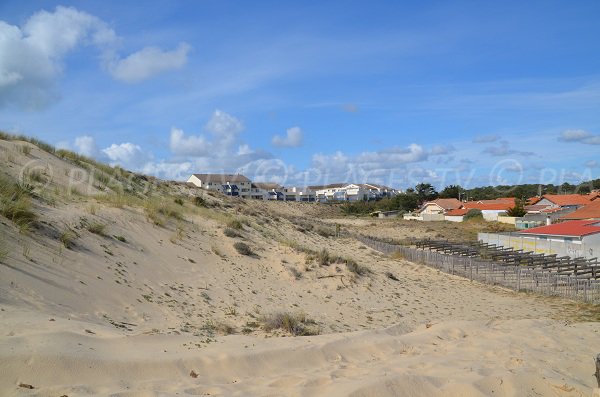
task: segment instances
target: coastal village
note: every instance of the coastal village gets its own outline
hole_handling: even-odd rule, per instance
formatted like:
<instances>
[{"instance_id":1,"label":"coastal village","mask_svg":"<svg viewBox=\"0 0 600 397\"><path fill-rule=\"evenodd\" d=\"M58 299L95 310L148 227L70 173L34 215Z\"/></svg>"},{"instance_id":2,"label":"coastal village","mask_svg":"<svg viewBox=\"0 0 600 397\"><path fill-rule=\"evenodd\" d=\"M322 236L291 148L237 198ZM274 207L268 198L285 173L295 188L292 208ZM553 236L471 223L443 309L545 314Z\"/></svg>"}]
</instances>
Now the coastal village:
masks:
<instances>
[{"instance_id":1,"label":"coastal village","mask_svg":"<svg viewBox=\"0 0 600 397\"><path fill-rule=\"evenodd\" d=\"M575 258L596 259L600 252L600 191L593 191L587 194L547 194L527 199L525 203L520 203L515 197L505 197L489 200L462 201L455 198L441 198L423 203L416 211L402 214L398 211L377 211L371 214L380 218L392 218L402 215L403 219L427 222L439 221L462 222L473 217L479 217L488 222L496 222L513 226L517 232L489 233L479 233L478 240L484 243L492 243L497 246L528 251L538 254L571 256ZM337 183L317 186L295 187L285 187L275 183L254 182L240 174L193 174L187 181L190 185L229 196L247 199L328 203L337 203L379 200L396 196L403 191L382 185L370 183ZM522 216L511 216L511 211L517 207L521 207Z\"/></svg>"}]
</instances>

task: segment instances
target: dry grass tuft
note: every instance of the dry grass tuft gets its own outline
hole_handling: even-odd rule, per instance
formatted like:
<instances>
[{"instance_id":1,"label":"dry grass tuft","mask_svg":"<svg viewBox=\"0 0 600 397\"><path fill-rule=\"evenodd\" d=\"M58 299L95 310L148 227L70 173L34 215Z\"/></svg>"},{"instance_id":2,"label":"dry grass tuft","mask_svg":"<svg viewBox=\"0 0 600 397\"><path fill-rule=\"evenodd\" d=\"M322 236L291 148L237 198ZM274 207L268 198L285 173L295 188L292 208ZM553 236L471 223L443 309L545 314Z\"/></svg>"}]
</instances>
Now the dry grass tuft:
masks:
<instances>
[{"instance_id":1,"label":"dry grass tuft","mask_svg":"<svg viewBox=\"0 0 600 397\"><path fill-rule=\"evenodd\" d=\"M33 210L30 196L32 193L28 186L18 184L7 177L1 175L0 180L0 213L18 226L20 230L24 231L28 230L34 223L37 217Z\"/></svg>"},{"instance_id":2,"label":"dry grass tuft","mask_svg":"<svg viewBox=\"0 0 600 397\"><path fill-rule=\"evenodd\" d=\"M295 336L301 336L318 335L320 331L315 321L308 318L305 313L298 313L279 312L264 316L260 319L266 332L270 332L274 330L280 329Z\"/></svg>"}]
</instances>

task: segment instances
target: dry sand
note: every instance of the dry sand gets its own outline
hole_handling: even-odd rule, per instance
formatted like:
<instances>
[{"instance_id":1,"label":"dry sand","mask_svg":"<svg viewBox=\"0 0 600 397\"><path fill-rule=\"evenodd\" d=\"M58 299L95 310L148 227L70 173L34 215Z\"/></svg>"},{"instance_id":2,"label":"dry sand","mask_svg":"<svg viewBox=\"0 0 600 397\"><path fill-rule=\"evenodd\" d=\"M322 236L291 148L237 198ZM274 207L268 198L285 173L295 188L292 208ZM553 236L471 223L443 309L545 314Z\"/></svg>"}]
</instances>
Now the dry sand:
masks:
<instances>
[{"instance_id":1,"label":"dry sand","mask_svg":"<svg viewBox=\"0 0 600 397\"><path fill-rule=\"evenodd\" d=\"M330 223L343 223L346 229L395 238L440 232L441 224L429 231L421 226L386 220L341 219L334 208L302 203L244 202L209 196L220 207L200 210L186 200L183 220L167 219L163 225L154 225L142 208L126 206L118 208L84 195L65 196L67 179L58 176L45 188L56 195L54 200L35 200L40 225L29 233L22 233L7 219L0 217L0 248L9 252L0 265L0 396L66 396L93 395L142 396L199 395L282 396L394 396L437 395L590 396L595 385L593 359L600 350L599 322L598 309L566 301L522 294L444 274L424 266L388 258L351 239L321 236ZM16 177L24 164L34 160L61 175L74 166L34 147L29 154L20 153L12 142L0 141L1 170ZM261 318L275 312L306 313L321 335L294 337L282 330L264 331ZM372 273L358 277L339 262L322 267L304 251L324 249L368 267ZM243 221L238 237L225 237L224 230L231 218ZM240 255L232 246L241 240L253 249L255 256ZM74 231L73 246L68 250L59 239L66 229ZM186 195L191 189L179 184L170 184L166 190ZM106 225L101 235L90 232L86 226L92 223Z\"/></svg>"}]
</instances>

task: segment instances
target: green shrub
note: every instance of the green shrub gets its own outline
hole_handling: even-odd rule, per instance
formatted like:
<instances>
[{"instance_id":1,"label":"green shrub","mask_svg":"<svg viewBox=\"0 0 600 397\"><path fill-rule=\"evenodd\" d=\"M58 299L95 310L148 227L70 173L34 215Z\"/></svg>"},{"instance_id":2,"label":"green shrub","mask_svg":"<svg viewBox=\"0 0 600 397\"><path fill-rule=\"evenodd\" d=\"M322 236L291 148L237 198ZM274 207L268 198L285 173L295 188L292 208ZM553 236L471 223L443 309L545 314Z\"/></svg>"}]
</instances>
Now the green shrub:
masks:
<instances>
[{"instance_id":1,"label":"green shrub","mask_svg":"<svg viewBox=\"0 0 600 397\"><path fill-rule=\"evenodd\" d=\"M317 257L317 261L320 266L325 266L329 265L331 258L329 253L324 247L322 250L318 252Z\"/></svg>"},{"instance_id":2,"label":"green shrub","mask_svg":"<svg viewBox=\"0 0 600 397\"><path fill-rule=\"evenodd\" d=\"M316 326L316 322L310 319L303 313L298 313L278 312L265 316L263 316L261 320L265 331L270 332L277 329L283 330L295 336L301 336L318 335L320 330Z\"/></svg>"},{"instance_id":3,"label":"green shrub","mask_svg":"<svg viewBox=\"0 0 600 397\"><path fill-rule=\"evenodd\" d=\"M243 229L243 225L241 221L237 219L231 219L228 223L227 221L227 226L232 229L242 230Z\"/></svg>"},{"instance_id":4,"label":"green shrub","mask_svg":"<svg viewBox=\"0 0 600 397\"><path fill-rule=\"evenodd\" d=\"M346 266L349 271L360 276L366 275L371 273L371 271L368 267L361 265L360 265L355 261L351 259L346 259Z\"/></svg>"},{"instance_id":5,"label":"green shrub","mask_svg":"<svg viewBox=\"0 0 600 397\"><path fill-rule=\"evenodd\" d=\"M241 237L241 234L237 231L234 229L228 227L224 229L224 235L231 238Z\"/></svg>"},{"instance_id":6,"label":"green shrub","mask_svg":"<svg viewBox=\"0 0 600 397\"><path fill-rule=\"evenodd\" d=\"M120 235L113 235L114 238L121 242L126 243L127 243L127 241L125 237Z\"/></svg>"},{"instance_id":7,"label":"green shrub","mask_svg":"<svg viewBox=\"0 0 600 397\"><path fill-rule=\"evenodd\" d=\"M74 242L77 237L76 233L70 229L67 229L60 235L59 239L65 248L70 249L74 246Z\"/></svg>"},{"instance_id":8,"label":"green shrub","mask_svg":"<svg viewBox=\"0 0 600 397\"><path fill-rule=\"evenodd\" d=\"M254 253L251 248L251 247L246 244L242 242L235 242L234 247L239 254L247 256L251 256L255 254Z\"/></svg>"},{"instance_id":9,"label":"green shrub","mask_svg":"<svg viewBox=\"0 0 600 397\"><path fill-rule=\"evenodd\" d=\"M470 220L474 220L483 219L482 211L478 209L471 209L465 214L463 219L466 221Z\"/></svg>"},{"instance_id":10,"label":"green shrub","mask_svg":"<svg viewBox=\"0 0 600 397\"><path fill-rule=\"evenodd\" d=\"M4 176L0 176L0 213L18 226L22 230L27 230L33 225L37 217L33 210L30 196L32 193L30 187L25 185L21 185Z\"/></svg>"},{"instance_id":11,"label":"green shrub","mask_svg":"<svg viewBox=\"0 0 600 397\"><path fill-rule=\"evenodd\" d=\"M199 207L208 207L207 202L203 197L197 196L193 198L194 205L195 205Z\"/></svg>"},{"instance_id":12,"label":"green shrub","mask_svg":"<svg viewBox=\"0 0 600 397\"><path fill-rule=\"evenodd\" d=\"M87 225L86 229L92 233L97 234L103 236L105 236L105 231L106 225L98 222L94 222Z\"/></svg>"},{"instance_id":13,"label":"green shrub","mask_svg":"<svg viewBox=\"0 0 600 397\"><path fill-rule=\"evenodd\" d=\"M184 202L182 198L178 197L174 199L174 203L179 204L177 205L183 206L184 204Z\"/></svg>"}]
</instances>

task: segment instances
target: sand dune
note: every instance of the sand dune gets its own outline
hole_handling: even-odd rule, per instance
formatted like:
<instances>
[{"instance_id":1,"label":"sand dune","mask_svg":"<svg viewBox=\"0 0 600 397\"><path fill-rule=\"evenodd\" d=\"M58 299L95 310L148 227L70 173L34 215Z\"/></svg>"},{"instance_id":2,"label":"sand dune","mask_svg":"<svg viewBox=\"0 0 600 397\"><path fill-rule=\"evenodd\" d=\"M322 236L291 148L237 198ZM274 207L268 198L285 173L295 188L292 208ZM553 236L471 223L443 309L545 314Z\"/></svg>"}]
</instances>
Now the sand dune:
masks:
<instances>
[{"instance_id":1,"label":"sand dune","mask_svg":"<svg viewBox=\"0 0 600 397\"><path fill-rule=\"evenodd\" d=\"M594 324L566 324L549 320L448 321L418 328L407 335L395 327L385 329L299 338L259 338L248 336L229 336L205 347L194 347L191 338L181 335L146 335L124 336L112 329L73 320L59 319L49 322L37 313L6 311L1 314L11 322L2 321L0 350L2 379L0 385L3 395L70 395L161 396L171 395L320 396L403 396L426 395L471 396L498 395L591 395L592 350L598 348L599 330ZM31 384L36 389L26 390L16 387L18 383Z\"/></svg>"},{"instance_id":2,"label":"sand dune","mask_svg":"<svg viewBox=\"0 0 600 397\"><path fill-rule=\"evenodd\" d=\"M193 203L198 191L184 185L158 181L153 191L124 199L96 180L91 189L73 192L65 175L86 171L89 166L63 159L32 146L29 151L18 150L24 143L0 141L1 172L16 179L27 164L41 165L46 183L35 186L31 205L37 216L36 225L27 232L6 217L0 217L0 360L0 396L71 396L89 395L142 396L198 395L279 396L407 396L424 395L589 396L597 382L593 376L593 359L600 350L598 308L558 299L522 294L444 274L424 266L384 256L349 238L332 238L333 222L355 232L398 238L456 232L453 225L425 226L390 220L340 218L336 208L304 203L247 202L216 196L202 196L206 203L199 207ZM285 313L305 318L312 336L293 337L286 329L269 328L267 319L274 313ZM245 243L253 253L246 256L235 249L235 243ZM346 264L352 262L369 270L361 274ZM161 212L149 205L169 205Z\"/></svg>"}]
</instances>

